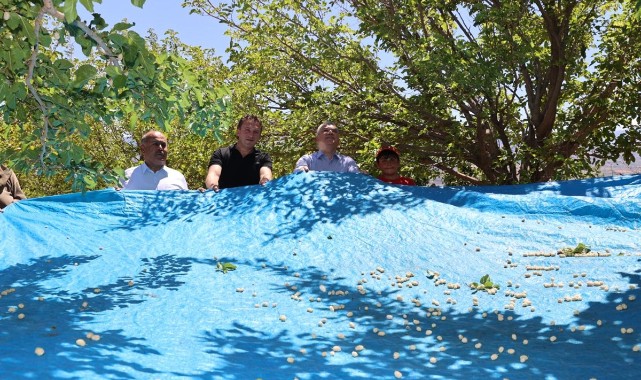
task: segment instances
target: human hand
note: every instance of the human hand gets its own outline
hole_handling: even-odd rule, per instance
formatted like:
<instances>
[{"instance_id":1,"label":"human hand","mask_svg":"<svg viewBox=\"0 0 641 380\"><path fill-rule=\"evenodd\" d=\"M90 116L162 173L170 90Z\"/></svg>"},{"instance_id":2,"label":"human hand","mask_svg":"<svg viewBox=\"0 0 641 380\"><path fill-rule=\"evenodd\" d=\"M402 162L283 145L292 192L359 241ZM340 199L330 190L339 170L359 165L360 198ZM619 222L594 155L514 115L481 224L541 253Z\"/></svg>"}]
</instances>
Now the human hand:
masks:
<instances>
[{"instance_id":1,"label":"human hand","mask_svg":"<svg viewBox=\"0 0 641 380\"><path fill-rule=\"evenodd\" d=\"M300 166L295 169L300 172L302 171L303 172L307 172L309 171L309 167L305 165L301 166Z\"/></svg>"}]
</instances>

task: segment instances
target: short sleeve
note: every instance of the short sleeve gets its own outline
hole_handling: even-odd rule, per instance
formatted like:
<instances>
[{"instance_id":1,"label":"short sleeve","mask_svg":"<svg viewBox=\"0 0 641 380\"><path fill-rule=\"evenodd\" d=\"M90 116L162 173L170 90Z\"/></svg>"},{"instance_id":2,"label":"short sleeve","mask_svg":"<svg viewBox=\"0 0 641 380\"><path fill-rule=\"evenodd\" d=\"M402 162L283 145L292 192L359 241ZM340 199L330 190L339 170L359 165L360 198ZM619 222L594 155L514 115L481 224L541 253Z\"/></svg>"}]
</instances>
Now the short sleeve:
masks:
<instances>
[{"instance_id":1,"label":"short sleeve","mask_svg":"<svg viewBox=\"0 0 641 380\"><path fill-rule=\"evenodd\" d=\"M347 172L354 173L360 173L360 170L355 160L350 157L348 157L348 161L347 163L348 167L347 168Z\"/></svg>"},{"instance_id":2,"label":"short sleeve","mask_svg":"<svg viewBox=\"0 0 641 380\"><path fill-rule=\"evenodd\" d=\"M218 165L222 167L223 165L223 152L222 148L220 148L215 151L214 152L211 157L208 166L208 168L212 166L213 165Z\"/></svg>"},{"instance_id":3,"label":"short sleeve","mask_svg":"<svg viewBox=\"0 0 641 380\"><path fill-rule=\"evenodd\" d=\"M260 162L260 168L265 167L272 169L273 165L272 159L271 158L269 154L267 153L262 152L261 155L259 162Z\"/></svg>"},{"instance_id":4,"label":"short sleeve","mask_svg":"<svg viewBox=\"0 0 641 380\"><path fill-rule=\"evenodd\" d=\"M179 187L183 190L189 190L189 188L185 178L183 174L182 176L182 173L178 173L180 174L180 179L178 179L179 184L178 182Z\"/></svg>"},{"instance_id":5,"label":"short sleeve","mask_svg":"<svg viewBox=\"0 0 641 380\"><path fill-rule=\"evenodd\" d=\"M295 165L294 172L296 172L300 171L299 168L303 166L307 166L309 169L311 166L310 160L311 156L309 155L303 155L303 156L299 158Z\"/></svg>"}]
</instances>

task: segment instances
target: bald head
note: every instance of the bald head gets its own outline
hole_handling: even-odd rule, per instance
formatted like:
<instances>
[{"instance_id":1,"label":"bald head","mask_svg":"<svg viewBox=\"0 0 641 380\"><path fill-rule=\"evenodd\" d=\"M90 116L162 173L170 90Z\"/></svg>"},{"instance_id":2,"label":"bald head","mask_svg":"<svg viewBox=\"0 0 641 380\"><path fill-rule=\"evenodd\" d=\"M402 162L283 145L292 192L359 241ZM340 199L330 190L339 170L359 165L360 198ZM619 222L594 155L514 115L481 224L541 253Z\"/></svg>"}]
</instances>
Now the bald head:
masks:
<instances>
[{"instance_id":1,"label":"bald head","mask_svg":"<svg viewBox=\"0 0 641 380\"><path fill-rule=\"evenodd\" d=\"M151 170L155 172L163 168L166 164L168 149L167 139L164 134L158 131L153 130L147 132L142 136L141 143L141 150L145 163Z\"/></svg>"}]
</instances>

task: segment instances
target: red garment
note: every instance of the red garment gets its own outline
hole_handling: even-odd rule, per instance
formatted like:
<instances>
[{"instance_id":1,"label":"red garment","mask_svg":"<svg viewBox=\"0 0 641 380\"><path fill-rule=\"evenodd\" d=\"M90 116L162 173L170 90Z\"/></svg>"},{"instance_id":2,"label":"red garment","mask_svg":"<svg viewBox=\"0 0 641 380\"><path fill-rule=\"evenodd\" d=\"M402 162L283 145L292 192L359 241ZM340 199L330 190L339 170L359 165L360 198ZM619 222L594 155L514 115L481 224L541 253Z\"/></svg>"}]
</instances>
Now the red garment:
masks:
<instances>
[{"instance_id":1,"label":"red garment","mask_svg":"<svg viewBox=\"0 0 641 380\"><path fill-rule=\"evenodd\" d=\"M387 183L403 185L408 185L415 186L416 184L414 180L408 177L406 177L400 176L399 178L392 180L384 178L382 177L384 176L379 176L378 179Z\"/></svg>"}]
</instances>

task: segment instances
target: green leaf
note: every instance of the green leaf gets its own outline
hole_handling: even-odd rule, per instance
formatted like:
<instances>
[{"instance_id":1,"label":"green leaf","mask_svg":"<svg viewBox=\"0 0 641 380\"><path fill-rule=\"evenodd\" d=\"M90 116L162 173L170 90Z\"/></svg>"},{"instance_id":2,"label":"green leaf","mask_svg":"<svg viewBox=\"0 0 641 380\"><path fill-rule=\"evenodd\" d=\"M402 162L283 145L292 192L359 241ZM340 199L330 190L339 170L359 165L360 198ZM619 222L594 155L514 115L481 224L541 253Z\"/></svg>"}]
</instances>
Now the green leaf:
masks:
<instances>
[{"instance_id":1,"label":"green leaf","mask_svg":"<svg viewBox=\"0 0 641 380\"><path fill-rule=\"evenodd\" d=\"M94 189L95 188L97 184L93 176L89 175L84 175L83 178L83 182L85 183L86 187L90 189Z\"/></svg>"},{"instance_id":2,"label":"green leaf","mask_svg":"<svg viewBox=\"0 0 641 380\"><path fill-rule=\"evenodd\" d=\"M125 75L119 75L114 78L113 79L113 87L117 89L122 88L123 88L126 86L127 78Z\"/></svg>"},{"instance_id":3,"label":"green leaf","mask_svg":"<svg viewBox=\"0 0 641 380\"><path fill-rule=\"evenodd\" d=\"M132 130L136 127L139 117L137 112L134 110L130 110L132 111L128 114L129 118L129 125Z\"/></svg>"},{"instance_id":4,"label":"green leaf","mask_svg":"<svg viewBox=\"0 0 641 380\"><path fill-rule=\"evenodd\" d=\"M73 23L77 18L78 17L77 8L77 1L79 0L65 0L63 8L63 12L65 16L65 21L69 24Z\"/></svg>"},{"instance_id":5,"label":"green leaf","mask_svg":"<svg viewBox=\"0 0 641 380\"><path fill-rule=\"evenodd\" d=\"M127 42L125 37L119 34L115 33L110 33L108 36L108 40L109 40L115 45L121 48L126 45Z\"/></svg>"},{"instance_id":6,"label":"green leaf","mask_svg":"<svg viewBox=\"0 0 641 380\"><path fill-rule=\"evenodd\" d=\"M53 64L53 66L59 70L66 70L70 69L74 66L73 63L66 59L57 59Z\"/></svg>"},{"instance_id":7,"label":"green leaf","mask_svg":"<svg viewBox=\"0 0 641 380\"><path fill-rule=\"evenodd\" d=\"M94 0L80 0L80 3L90 12L94 12L93 1Z\"/></svg>"},{"instance_id":8,"label":"green leaf","mask_svg":"<svg viewBox=\"0 0 641 380\"><path fill-rule=\"evenodd\" d=\"M228 271L232 271L236 269L237 268L236 265L233 264L228 262L217 262L216 268L218 268L215 270L223 272L225 275Z\"/></svg>"},{"instance_id":9,"label":"green leaf","mask_svg":"<svg viewBox=\"0 0 641 380\"><path fill-rule=\"evenodd\" d=\"M6 82L4 79L0 80L0 105L5 97L5 93L8 89L8 86Z\"/></svg>"},{"instance_id":10,"label":"green leaf","mask_svg":"<svg viewBox=\"0 0 641 380\"><path fill-rule=\"evenodd\" d=\"M6 24L9 28L11 30L15 31L20 25L20 16L14 13L10 13L10 17L7 21L6 19Z\"/></svg>"},{"instance_id":11,"label":"green leaf","mask_svg":"<svg viewBox=\"0 0 641 380\"><path fill-rule=\"evenodd\" d=\"M119 67L114 65L110 65L105 68L105 71L109 77L113 77L112 78L122 74L122 69Z\"/></svg>"},{"instance_id":12,"label":"green leaf","mask_svg":"<svg viewBox=\"0 0 641 380\"><path fill-rule=\"evenodd\" d=\"M104 19L100 14L96 13L92 13L93 19L90 23L90 26L94 26L97 30L101 30L105 28L107 25L106 21Z\"/></svg>"},{"instance_id":13,"label":"green leaf","mask_svg":"<svg viewBox=\"0 0 641 380\"><path fill-rule=\"evenodd\" d=\"M142 8L146 0L131 0L131 3L135 6Z\"/></svg>"},{"instance_id":14,"label":"green leaf","mask_svg":"<svg viewBox=\"0 0 641 380\"><path fill-rule=\"evenodd\" d=\"M116 23L112 29L112 32L120 31L129 29L130 28L135 25L131 23L118 22L120 23ZM111 36L110 37L111 39Z\"/></svg>"},{"instance_id":15,"label":"green leaf","mask_svg":"<svg viewBox=\"0 0 641 380\"><path fill-rule=\"evenodd\" d=\"M574 248L573 253L586 253L590 252L590 248L583 243L579 243L577 246L577 247Z\"/></svg>"},{"instance_id":16,"label":"green leaf","mask_svg":"<svg viewBox=\"0 0 641 380\"><path fill-rule=\"evenodd\" d=\"M75 75L75 79L72 84L73 88L79 89L89 82L97 74L97 70L94 66L87 64L81 66L76 70Z\"/></svg>"},{"instance_id":17,"label":"green leaf","mask_svg":"<svg viewBox=\"0 0 641 380\"><path fill-rule=\"evenodd\" d=\"M121 168L118 167L113 169L115 173L116 173L118 177L124 178L125 176L125 170Z\"/></svg>"}]
</instances>

